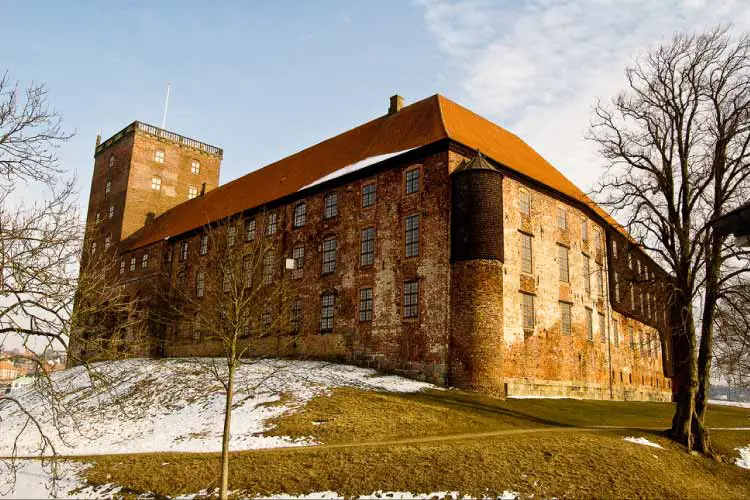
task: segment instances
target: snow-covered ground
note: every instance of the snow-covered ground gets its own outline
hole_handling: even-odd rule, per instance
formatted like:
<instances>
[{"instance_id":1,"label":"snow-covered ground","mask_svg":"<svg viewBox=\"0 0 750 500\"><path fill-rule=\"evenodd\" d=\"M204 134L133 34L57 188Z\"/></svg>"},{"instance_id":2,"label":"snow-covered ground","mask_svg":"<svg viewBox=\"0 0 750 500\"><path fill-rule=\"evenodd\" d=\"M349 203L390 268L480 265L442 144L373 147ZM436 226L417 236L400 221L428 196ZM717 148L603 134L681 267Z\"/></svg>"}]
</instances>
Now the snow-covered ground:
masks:
<instances>
[{"instance_id":1,"label":"snow-covered ground","mask_svg":"<svg viewBox=\"0 0 750 500\"><path fill-rule=\"evenodd\" d=\"M16 398L36 417L58 453L64 455L77 455L169 451L190 452L220 451L224 401L220 383L207 369L206 360L186 359L158 360L132 359L94 365L92 372L79 367L59 372L53 375L57 395L63 395L58 402L53 402L53 394L41 387L33 386L11 395ZM373 370L321 362L270 360L242 366L237 372L235 406L233 413L231 448L235 450L266 448L315 443L311 440L294 441L285 437L263 436L267 420L305 403L315 396L335 387L358 387L372 390L414 392L432 386L400 377L379 375ZM0 456L11 456L15 436L20 435L17 443L19 456L39 456L42 449L39 431L11 401L0 400ZM43 454L51 454L47 447Z\"/></svg>"},{"instance_id":2,"label":"snow-covered ground","mask_svg":"<svg viewBox=\"0 0 750 500\"><path fill-rule=\"evenodd\" d=\"M739 452L740 457L735 460L735 464L740 467L747 469L750 469L750 445L746 446L735 450Z\"/></svg>"},{"instance_id":3,"label":"snow-covered ground","mask_svg":"<svg viewBox=\"0 0 750 500\"><path fill-rule=\"evenodd\" d=\"M643 437L624 437L623 440L637 444L648 446L656 448L663 449L662 446L647 439Z\"/></svg>"},{"instance_id":4,"label":"snow-covered ground","mask_svg":"<svg viewBox=\"0 0 750 500\"><path fill-rule=\"evenodd\" d=\"M712 399L708 401L710 404L727 406L731 406L745 408L750 408L750 402L741 402L722 400Z\"/></svg>"}]
</instances>

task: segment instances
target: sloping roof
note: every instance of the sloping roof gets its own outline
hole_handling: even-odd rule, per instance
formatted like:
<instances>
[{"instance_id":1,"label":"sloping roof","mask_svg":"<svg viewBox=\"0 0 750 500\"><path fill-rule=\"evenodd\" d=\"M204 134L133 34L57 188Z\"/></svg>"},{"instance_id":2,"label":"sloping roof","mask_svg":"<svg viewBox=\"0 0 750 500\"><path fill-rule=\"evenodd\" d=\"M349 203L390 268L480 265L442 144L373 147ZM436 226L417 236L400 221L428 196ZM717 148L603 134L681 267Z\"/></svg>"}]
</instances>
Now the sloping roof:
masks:
<instances>
[{"instance_id":1,"label":"sloping roof","mask_svg":"<svg viewBox=\"0 0 750 500\"><path fill-rule=\"evenodd\" d=\"M132 235L126 245L129 250L140 247L270 202L293 193L338 170L369 158L425 146L444 139L451 139L470 148L478 150L491 159L556 191L588 205L611 224L621 230L615 221L561 173L518 137L486 119L440 95L435 95L405 107L393 114L383 116L294 154L210 191L204 195L185 202L156 217L152 223Z\"/></svg>"}]
</instances>

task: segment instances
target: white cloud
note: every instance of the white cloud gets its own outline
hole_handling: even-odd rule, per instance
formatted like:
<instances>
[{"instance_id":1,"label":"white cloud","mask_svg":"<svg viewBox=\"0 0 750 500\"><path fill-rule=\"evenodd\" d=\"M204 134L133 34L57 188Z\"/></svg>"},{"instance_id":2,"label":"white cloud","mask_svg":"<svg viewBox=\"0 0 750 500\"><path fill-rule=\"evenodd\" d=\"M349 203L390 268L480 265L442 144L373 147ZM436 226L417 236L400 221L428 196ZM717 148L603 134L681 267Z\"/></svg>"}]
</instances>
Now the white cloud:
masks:
<instances>
[{"instance_id":1,"label":"white cloud","mask_svg":"<svg viewBox=\"0 0 750 500\"><path fill-rule=\"evenodd\" d=\"M583 189L589 188L600 173L594 145L585 140L593 105L598 97L606 101L624 87L624 70L636 57L660 42L667 41L676 31L699 31L721 24L733 23L736 30L750 30L750 12L744 0L627 0L543 0L490 2L477 0L420 0L424 8L426 25L449 60L453 79L459 87L459 95L449 96L519 135Z\"/></svg>"}]
</instances>

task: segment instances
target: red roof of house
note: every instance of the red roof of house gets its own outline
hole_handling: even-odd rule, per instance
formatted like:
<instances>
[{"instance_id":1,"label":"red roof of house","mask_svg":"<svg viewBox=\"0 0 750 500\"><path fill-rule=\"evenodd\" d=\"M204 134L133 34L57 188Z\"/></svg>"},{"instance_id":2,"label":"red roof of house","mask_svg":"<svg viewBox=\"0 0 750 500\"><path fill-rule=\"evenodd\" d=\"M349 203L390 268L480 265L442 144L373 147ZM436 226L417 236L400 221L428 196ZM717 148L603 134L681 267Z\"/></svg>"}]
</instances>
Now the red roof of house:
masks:
<instances>
[{"instance_id":1,"label":"red roof of house","mask_svg":"<svg viewBox=\"0 0 750 500\"><path fill-rule=\"evenodd\" d=\"M431 144L444 139L450 139L476 150L508 168L537 181L560 193L586 204L612 225L622 231L615 221L561 173L518 137L488 120L440 95L434 95L403 108L396 113L380 117L248 174L177 206L156 217L153 222L130 237L127 245L128 249L138 248L267 203L288 195L339 169L371 157L402 151Z\"/></svg>"}]
</instances>

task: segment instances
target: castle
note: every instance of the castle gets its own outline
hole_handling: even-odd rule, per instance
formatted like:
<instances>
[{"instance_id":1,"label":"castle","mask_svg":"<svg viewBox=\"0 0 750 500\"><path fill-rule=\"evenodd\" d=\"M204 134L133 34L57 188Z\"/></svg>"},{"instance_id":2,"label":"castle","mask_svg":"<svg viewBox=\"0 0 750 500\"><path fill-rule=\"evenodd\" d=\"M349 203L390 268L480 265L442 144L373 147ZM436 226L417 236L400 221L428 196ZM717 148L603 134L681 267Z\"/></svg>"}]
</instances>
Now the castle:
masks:
<instances>
[{"instance_id":1,"label":"castle","mask_svg":"<svg viewBox=\"0 0 750 500\"><path fill-rule=\"evenodd\" d=\"M670 400L672 392L671 333L662 271L612 218L520 138L439 94L404 107L401 96L392 96L387 114L225 184L218 185L222 149L137 121L103 142L97 141L87 220L87 249L113 249L119 260L119 272L134 288L158 277L179 280L195 294L207 270L204 228L209 223L230 224L240 243L266 237L274 247L270 280L296 294L297 304L316 320L300 334L299 354L361 364L441 384L513 396L561 396L607 399ZM171 325L159 334L158 356L208 355L199 333L184 325ZM284 263L294 258L293 273Z\"/></svg>"}]
</instances>

